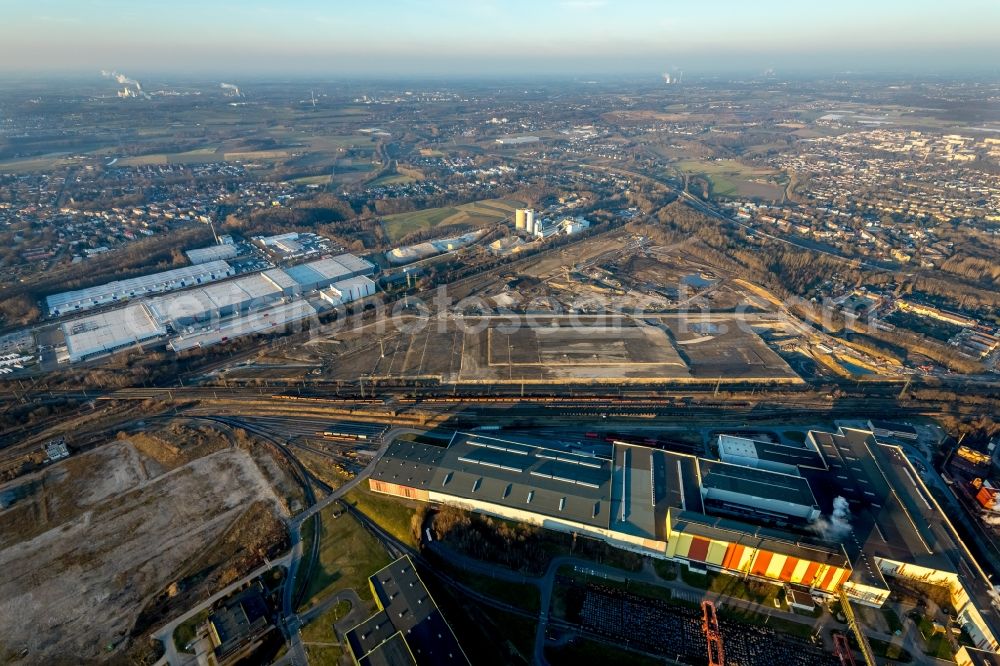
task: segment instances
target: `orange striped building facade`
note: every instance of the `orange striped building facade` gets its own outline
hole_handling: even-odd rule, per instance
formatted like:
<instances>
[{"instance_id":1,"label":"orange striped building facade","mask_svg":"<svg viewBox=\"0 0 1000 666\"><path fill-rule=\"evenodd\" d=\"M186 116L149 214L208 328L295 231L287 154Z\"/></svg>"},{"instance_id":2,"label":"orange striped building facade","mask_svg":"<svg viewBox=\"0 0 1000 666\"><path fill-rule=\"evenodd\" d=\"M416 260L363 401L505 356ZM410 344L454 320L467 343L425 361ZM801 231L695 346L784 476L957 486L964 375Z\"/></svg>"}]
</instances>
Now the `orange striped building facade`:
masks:
<instances>
[{"instance_id":1,"label":"orange striped building facade","mask_svg":"<svg viewBox=\"0 0 1000 666\"><path fill-rule=\"evenodd\" d=\"M807 549L792 543L785 544L775 539L764 539L736 531L718 531L732 538L709 538L671 527L673 520L667 515L667 542L643 540L642 547L652 553L660 553L670 559L683 560L698 568L705 568L777 582L792 583L833 594L851 577L852 571L845 557L841 559L826 551ZM613 544L634 549L637 539L627 535L580 525L557 526L546 520L531 520L522 512L515 513L500 506L478 506L475 502L385 481L369 479L370 488L374 491L414 500L438 502L518 520L525 520L553 528L572 529L603 538Z\"/></svg>"},{"instance_id":2,"label":"orange striped building facade","mask_svg":"<svg viewBox=\"0 0 1000 666\"><path fill-rule=\"evenodd\" d=\"M838 564L830 563L828 553L816 550L815 559L809 557L810 551L790 543L787 552L780 552L782 543L734 533L733 537L741 542L695 535L682 531L671 530L668 524L668 533L666 554L667 558L684 560L696 567L723 571L733 574L796 584L834 594L851 575L852 571L845 559Z\"/></svg>"}]
</instances>

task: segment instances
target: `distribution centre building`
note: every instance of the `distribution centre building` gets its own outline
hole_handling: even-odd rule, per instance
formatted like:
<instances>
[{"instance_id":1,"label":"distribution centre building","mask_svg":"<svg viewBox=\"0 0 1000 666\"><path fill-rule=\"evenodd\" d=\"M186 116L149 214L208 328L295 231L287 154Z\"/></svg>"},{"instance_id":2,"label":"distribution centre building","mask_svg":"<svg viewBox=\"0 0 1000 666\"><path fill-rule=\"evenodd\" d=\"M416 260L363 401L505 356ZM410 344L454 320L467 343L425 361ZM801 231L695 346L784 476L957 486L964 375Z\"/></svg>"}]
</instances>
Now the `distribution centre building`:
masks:
<instances>
[{"instance_id":1,"label":"distribution centre building","mask_svg":"<svg viewBox=\"0 0 1000 666\"><path fill-rule=\"evenodd\" d=\"M61 327L66 343L67 351L71 362L78 362L161 338L167 334L163 324L152 315L143 303L136 303L110 312L104 312L65 322Z\"/></svg>"},{"instance_id":2,"label":"distribution centre building","mask_svg":"<svg viewBox=\"0 0 1000 666\"><path fill-rule=\"evenodd\" d=\"M54 294L47 297L46 302L50 315L55 316L78 311L83 311L104 305L123 301L142 296L170 291L212 282L232 276L235 272L227 262L220 260L107 283L79 290Z\"/></svg>"},{"instance_id":3,"label":"distribution centre building","mask_svg":"<svg viewBox=\"0 0 1000 666\"><path fill-rule=\"evenodd\" d=\"M156 297L149 301L149 306L154 315L162 321L176 327L190 326L199 322L240 314L247 314L251 309L261 307L282 299L282 291L262 274L251 274L231 280L208 285L179 293Z\"/></svg>"},{"instance_id":4,"label":"distribution centre building","mask_svg":"<svg viewBox=\"0 0 1000 666\"><path fill-rule=\"evenodd\" d=\"M360 275L372 275L375 270L374 264L350 254L344 254L336 257L301 264L284 269L285 273L291 277L297 284L302 293L326 288L336 282Z\"/></svg>"},{"instance_id":5,"label":"distribution centre building","mask_svg":"<svg viewBox=\"0 0 1000 666\"><path fill-rule=\"evenodd\" d=\"M337 305L364 298L375 293L375 283L364 275L374 274L375 265L350 253L333 258L315 261L285 270L277 268L219 281L233 272L225 261L217 261L105 285L100 292L96 287L85 295L73 291L92 307L108 297L113 300L193 285L199 286L176 293L162 294L144 301L140 310L125 306L108 311L105 316L83 320L63 329L71 362L109 353L139 341L148 341L168 334L168 327L178 334L168 345L176 351L208 345L251 333L263 332L314 315L315 309L299 297L320 288L328 290L320 294L323 299ZM68 297L59 301L63 306L82 307L81 303ZM83 328L102 332L82 336ZM115 319L130 323L114 326Z\"/></svg>"}]
</instances>

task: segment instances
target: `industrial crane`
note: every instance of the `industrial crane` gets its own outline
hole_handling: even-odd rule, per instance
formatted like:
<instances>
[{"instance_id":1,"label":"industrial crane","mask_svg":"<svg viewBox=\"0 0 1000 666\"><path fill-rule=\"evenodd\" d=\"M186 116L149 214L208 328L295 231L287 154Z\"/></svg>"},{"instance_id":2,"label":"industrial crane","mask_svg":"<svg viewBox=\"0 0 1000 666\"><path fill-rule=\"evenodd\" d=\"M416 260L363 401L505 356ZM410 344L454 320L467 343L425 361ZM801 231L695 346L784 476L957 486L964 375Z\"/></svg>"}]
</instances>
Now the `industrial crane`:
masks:
<instances>
[{"instance_id":1,"label":"industrial crane","mask_svg":"<svg viewBox=\"0 0 1000 666\"><path fill-rule=\"evenodd\" d=\"M708 661L709 666L723 666L725 661L723 643L715 606L711 601L705 600L702 604L703 615L702 622L702 627L706 637Z\"/></svg>"}]
</instances>

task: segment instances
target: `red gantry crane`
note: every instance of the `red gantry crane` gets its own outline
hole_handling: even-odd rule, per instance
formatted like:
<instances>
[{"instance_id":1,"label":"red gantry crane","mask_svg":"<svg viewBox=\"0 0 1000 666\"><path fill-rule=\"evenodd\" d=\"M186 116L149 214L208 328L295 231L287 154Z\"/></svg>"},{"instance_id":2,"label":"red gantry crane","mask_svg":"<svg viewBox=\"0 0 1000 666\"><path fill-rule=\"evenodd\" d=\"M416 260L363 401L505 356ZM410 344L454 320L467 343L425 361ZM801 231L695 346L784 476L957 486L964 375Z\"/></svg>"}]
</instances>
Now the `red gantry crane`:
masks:
<instances>
[{"instance_id":1,"label":"red gantry crane","mask_svg":"<svg viewBox=\"0 0 1000 666\"><path fill-rule=\"evenodd\" d=\"M851 647L847 638L844 634L839 633L835 633L833 637L835 654L840 660L842 666L856 666Z\"/></svg>"},{"instance_id":2,"label":"red gantry crane","mask_svg":"<svg viewBox=\"0 0 1000 666\"><path fill-rule=\"evenodd\" d=\"M709 666L723 666L725 662L723 644L715 606L711 601L705 600L702 604L703 615L702 622L702 627L706 637L707 643L707 653Z\"/></svg>"}]
</instances>

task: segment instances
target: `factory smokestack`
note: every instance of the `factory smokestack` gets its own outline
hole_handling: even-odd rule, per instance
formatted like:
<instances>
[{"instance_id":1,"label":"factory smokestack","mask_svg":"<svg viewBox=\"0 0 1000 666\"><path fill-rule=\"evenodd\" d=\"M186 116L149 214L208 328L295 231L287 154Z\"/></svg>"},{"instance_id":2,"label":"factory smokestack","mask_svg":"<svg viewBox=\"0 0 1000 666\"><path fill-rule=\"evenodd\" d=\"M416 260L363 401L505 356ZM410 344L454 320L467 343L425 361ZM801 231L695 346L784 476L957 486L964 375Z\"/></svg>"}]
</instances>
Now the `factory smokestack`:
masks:
<instances>
[{"instance_id":1,"label":"factory smokestack","mask_svg":"<svg viewBox=\"0 0 1000 666\"><path fill-rule=\"evenodd\" d=\"M220 88L225 91L227 96L242 97L242 94L240 90L236 85L229 83L222 82L224 83L220 83Z\"/></svg>"},{"instance_id":2,"label":"factory smokestack","mask_svg":"<svg viewBox=\"0 0 1000 666\"><path fill-rule=\"evenodd\" d=\"M129 85L135 88L136 96L143 93L141 84L136 80L116 71L101 70L101 73L103 77L113 79L118 83L124 86L127 91Z\"/></svg>"}]
</instances>

